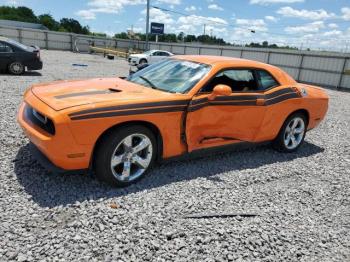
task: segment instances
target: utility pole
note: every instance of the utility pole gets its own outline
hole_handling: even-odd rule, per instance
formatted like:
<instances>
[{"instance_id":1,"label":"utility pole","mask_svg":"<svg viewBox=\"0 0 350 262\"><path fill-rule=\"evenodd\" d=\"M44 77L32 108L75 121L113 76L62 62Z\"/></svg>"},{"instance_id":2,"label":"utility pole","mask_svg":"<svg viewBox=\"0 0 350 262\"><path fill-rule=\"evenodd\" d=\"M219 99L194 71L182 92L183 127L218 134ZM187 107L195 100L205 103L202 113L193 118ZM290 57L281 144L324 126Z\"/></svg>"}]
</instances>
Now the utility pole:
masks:
<instances>
[{"instance_id":1,"label":"utility pole","mask_svg":"<svg viewBox=\"0 0 350 262\"><path fill-rule=\"evenodd\" d=\"M150 25L149 21L150 17L149 19L150 11L150 0L147 0L147 10L146 14L147 12L146 17L146 50L150 49L149 48L149 23Z\"/></svg>"},{"instance_id":2,"label":"utility pole","mask_svg":"<svg viewBox=\"0 0 350 262\"><path fill-rule=\"evenodd\" d=\"M206 35L206 24L204 24L204 28L203 35Z\"/></svg>"}]
</instances>

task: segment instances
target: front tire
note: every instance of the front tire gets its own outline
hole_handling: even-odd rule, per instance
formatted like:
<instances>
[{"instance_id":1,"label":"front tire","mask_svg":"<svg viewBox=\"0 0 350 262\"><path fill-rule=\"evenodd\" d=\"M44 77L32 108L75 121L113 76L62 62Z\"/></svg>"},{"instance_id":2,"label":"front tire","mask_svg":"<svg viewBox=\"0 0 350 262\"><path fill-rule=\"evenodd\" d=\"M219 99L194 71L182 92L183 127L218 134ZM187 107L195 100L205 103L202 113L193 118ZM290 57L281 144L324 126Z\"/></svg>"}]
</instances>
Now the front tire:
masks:
<instances>
[{"instance_id":1,"label":"front tire","mask_svg":"<svg viewBox=\"0 0 350 262\"><path fill-rule=\"evenodd\" d=\"M123 187L131 185L141 179L147 173L154 163L157 155L157 144L154 134L146 127L138 125L133 125L115 129L105 135L95 151L94 168L97 178L117 187Z\"/></svg>"},{"instance_id":2,"label":"front tire","mask_svg":"<svg viewBox=\"0 0 350 262\"><path fill-rule=\"evenodd\" d=\"M13 63L9 64L8 69L10 73L16 75L20 75L24 73L25 69L24 65L20 62L11 62Z\"/></svg>"},{"instance_id":3,"label":"front tire","mask_svg":"<svg viewBox=\"0 0 350 262\"><path fill-rule=\"evenodd\" d=\"M139 61L139 65L143 65L148 63L146 59L142 59Z\"/></svg>"},{"instance_id":4,"label":"front tire","mask_svg":"<svg viewBox=\"0 0 350 262\"><path fill-rule=\"evenodd\" d=\"M281 152L287 152L287 153L296 151L302 144L304 140L306 134L307 126L307 119L305 115L301 113L295 113L288 117L284 123L277 137L273 143L274 148Z\"/></svg>"}]
</instances>

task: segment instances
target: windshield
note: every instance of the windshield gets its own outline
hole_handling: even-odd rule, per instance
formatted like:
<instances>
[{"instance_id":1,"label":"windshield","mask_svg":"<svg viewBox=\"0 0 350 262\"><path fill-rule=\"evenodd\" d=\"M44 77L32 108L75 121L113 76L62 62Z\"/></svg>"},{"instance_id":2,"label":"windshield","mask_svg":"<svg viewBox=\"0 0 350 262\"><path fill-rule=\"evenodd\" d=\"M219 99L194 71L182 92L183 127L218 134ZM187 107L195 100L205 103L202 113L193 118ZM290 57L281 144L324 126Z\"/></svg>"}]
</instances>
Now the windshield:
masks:
<instances>
[{"instance_id":1,"label":"windshield","mask_svg":"<svg viewBox=\"0 0 350 262\"><path fill-rule=\"evenodd\" d=\"M25 50L31 50L32 48L22 44L18 42L11 39L8 39L8 41L9 43L18 47Z\"/></svg>"},{"instance_id":2,"label":"windshield","mask_svg":"<svg viewBox=\"0 0 350 262\"><path fill-rule=\"evenodd\" d=\"M143 54L147 55L151 55L154 51L152 50L150 50L143 53Z\"/></svg>"},{"instance_id":3,"label":"windshield","mask_svg":"<svg viewBox=\"0 0 350 262\"><path fill-rule=\"evenodd\" d=\"M179 93L184 93L193 88L198 82L201 79L208 73L210 69L209 65L188 61L182 60L172 59L168 59L161 62L149 66L144 69L139 71L132 75L127 78L128 81L164 91L168 92Z\"/></svg>"}]
</instances>

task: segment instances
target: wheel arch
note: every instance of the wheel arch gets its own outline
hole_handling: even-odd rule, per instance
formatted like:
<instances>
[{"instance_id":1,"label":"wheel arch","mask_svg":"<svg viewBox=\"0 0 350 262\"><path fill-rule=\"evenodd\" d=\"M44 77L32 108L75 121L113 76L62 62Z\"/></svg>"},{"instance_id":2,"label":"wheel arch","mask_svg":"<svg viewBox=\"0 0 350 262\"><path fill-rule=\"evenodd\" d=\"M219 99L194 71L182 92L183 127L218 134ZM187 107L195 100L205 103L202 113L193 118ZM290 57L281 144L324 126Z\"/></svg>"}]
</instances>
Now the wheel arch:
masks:
<instances>
[{"instance_id":1,"label":"wheel arch","mask_svg":"<svg viewBox=\"0 0 350 262\"><path fill-rule=\"evenodd\" d=\"M286 117L285 117L278 130L277 134L276 134L274 139L276 139L284 124L289 117L294 114L299 113L303 113L301 114L305 115L307 121L306 126L308 127L310 120L309 122L310 117L310 113L306 109L302 108L300 109L298 109L293 111Z\"/></svg>"},{"instance_id":2,"label":"wheel arch","mask_svg":"<svg viewBox=\"0 0 350 262\"><path fill-rule=\"evenodd\" d=\"M294 114L299 113L303 114L306 118L307 123L306 123L307 125L305 126L308 126L310 121L310 114L308 110L304 109L300 109L296 110L292 112L286 117L284 121L286 121L290 116Z\"/></svg>"},{"instance_id":3,"label":"wheel arch","mask_svg":"<svg viewBox=\"0 0 350 262\"><path fill-rule=\"evenodd\" d=\"M143 126L147 128L155 135L157 143L157 153L156 160L158 161L162 158L163 150L163 139L161 133L159 129L156 125L152 123L147 121L137 120L132 120L134 121L129 121L117 124L108 128L99 136L94 145L90 159L90 168L92 167L93 163L94 156L98 145L105 136L110 133L113 132L118 129L135 125Z\"/></svg>"}]
</instances>

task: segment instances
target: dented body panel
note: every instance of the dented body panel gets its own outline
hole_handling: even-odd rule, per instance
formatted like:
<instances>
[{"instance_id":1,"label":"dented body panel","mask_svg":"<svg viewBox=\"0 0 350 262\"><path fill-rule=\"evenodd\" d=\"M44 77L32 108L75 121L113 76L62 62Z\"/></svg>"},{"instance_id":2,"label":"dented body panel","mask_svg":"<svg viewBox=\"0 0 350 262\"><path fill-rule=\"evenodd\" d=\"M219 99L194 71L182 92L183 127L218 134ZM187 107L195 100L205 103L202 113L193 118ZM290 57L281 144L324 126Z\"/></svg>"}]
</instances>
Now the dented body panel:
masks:
<instances>
[{"instance_id":1,"label":"dented body panel","mask_svg":"<svg viewBox=\"0 0 350 262\"><path fill-rule=\"evenodd\" d=\"M118 78L101 78L88 80L64 81L35 85L27 90L18 114L18 120L27 136L54 165L65 170L84 169L89 168L95 146L101 136L111 128L131 123L145 124L154 128L159 134L161 146L161 158L170 158L201 149L244 142L256 143L274 140L286 118L295 111L302 110L308 113L308 130L316 127L325 117L328 107L328 96L322 89L298 83L283 71L273 66L253 61L231 58L208 56L178 56L174 58L208 64L212 69L193 88L184 94L167 92L156 90ZM279 86L263 91L234 92L227 96L219 96L209 100L210 93L200 91L219 71L230 68L265 69L278 80ZM54 127L54 132L42 128L31 121L29 113L34 112L34 118L39 116L42 120L51 123Z\"/></svg>"}]
</instances>

